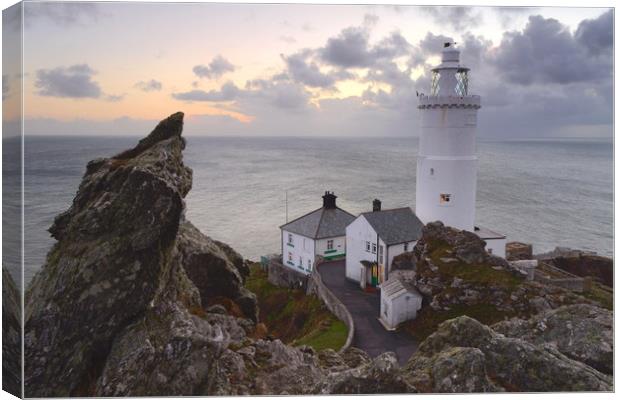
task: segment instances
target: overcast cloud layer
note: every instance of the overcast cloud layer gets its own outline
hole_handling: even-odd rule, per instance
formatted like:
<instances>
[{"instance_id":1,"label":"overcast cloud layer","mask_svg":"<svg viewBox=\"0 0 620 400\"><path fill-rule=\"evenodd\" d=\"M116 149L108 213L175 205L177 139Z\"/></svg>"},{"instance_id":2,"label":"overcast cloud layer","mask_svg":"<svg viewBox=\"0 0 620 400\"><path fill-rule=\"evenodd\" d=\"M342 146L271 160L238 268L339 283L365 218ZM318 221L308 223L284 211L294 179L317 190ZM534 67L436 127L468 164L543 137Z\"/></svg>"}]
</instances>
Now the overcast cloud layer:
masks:
<instances>
[{"instance_id":1,"label":"overcast cloud layer","mask_svg":"<svg viewBox=\"0 0 620 400\"><path fill-rule=\"evenodd\" d=\"M421 10L432 19L439 19L451 25L460 35L446 37L440 32L428 32L422 40L411 42L398 29L382 36L372 35L379 18L370 13L357 25L344 27L330 36L319 47L301 47L294 37L282 36L283 47L298 49L280 54L281 63L270 76L257 76L241 85L230 77L243 66L222 54L187 68L193 75L193 81L188 80L185 87L170 87L166 82L146 76L126 91L164 92L182 111L184 104L205 104L233 115L237 113L248 117L244 122L230 115L188 114L188 133L219 135L417 135L418 117L416 92L429 92L431 60L436 61L444 41L456 40L461 50L462 63L472 68L471 92L482 96L483 107L479 112L479 134L486 137L507 138L550 136L612 136L613 9L596 18L583 20L573 32L560 21L538 15L535 9L500 9L498 19L509 26L511 13L531 12L525 26L506 29L499 44L469 32L468 27L482 22L482 16L474 9L463 7L425 7ZM36 95L74 100L95 99L106 101L124 101L125 95L108 95L98 82L96 67L85 63L59 66L36 70ZM39 117L28 124L37 133L59 133L84 132L89 130L88 121L62 122ZM100 15L89 8L77 8L66 17L67 9L55 10L43 7L39 12L31 11L32 18L55 18L62 23L73 24ZM129 116L90 124L90 131L100 133L122 127L127 131L140 130L152 122L133 119ZM365 87L361 95L341 98L338 85L346 82ZM3 99L9 95L10 79L3 79ZM203 90L200 86L206 82L217 82L216 89ZM425 72L415 80L416 70Z\"/></svg>"}]
</instances>

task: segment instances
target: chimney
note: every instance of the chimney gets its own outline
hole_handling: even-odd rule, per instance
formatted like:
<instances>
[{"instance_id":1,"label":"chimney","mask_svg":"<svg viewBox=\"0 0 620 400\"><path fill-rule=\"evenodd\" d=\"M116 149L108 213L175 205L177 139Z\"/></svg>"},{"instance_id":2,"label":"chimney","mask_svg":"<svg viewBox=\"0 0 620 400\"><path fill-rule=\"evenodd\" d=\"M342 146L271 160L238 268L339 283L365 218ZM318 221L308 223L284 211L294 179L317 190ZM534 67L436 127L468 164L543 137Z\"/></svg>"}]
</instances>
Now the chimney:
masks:
<instances>
[{"instance_id":1,"label":"chimney","mask_svg":"<svg viewBox=\"0 0 620 400\"><path fill-rule=\"evenodd\" d=\"M336 207L336 200L337 196L335 196L333 192L326 191L324 195L322 196L323 200L323 207L327 209L335 209Z\"/></svg>"},{"instance_id":2,"label":"chimney","mask_svg":"<svg viewBox=\"0 0 620 400\"><path fill-rule=\"evenodd\" d=\"M378 199L374 199L373 202L373 212L376 212L381 211L381 201Z\"/></svg>"}]
</instances>

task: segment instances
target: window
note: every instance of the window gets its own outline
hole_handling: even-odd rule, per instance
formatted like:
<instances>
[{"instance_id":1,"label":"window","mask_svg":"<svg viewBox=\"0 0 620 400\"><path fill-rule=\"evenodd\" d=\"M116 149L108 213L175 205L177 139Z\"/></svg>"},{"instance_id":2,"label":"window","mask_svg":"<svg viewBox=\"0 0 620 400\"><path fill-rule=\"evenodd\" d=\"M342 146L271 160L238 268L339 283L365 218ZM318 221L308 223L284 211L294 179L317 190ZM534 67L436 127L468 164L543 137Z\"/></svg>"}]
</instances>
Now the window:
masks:
<instances>
[{"instance_id":1,"label":"window","mask_svg":"<svg viewBox=\"0 0 620 400\"><path fill-rule=\"evenodd\" d=\"M458 71L455 75L456 81L455 93L459 96L467 96L469 83L468 73L466 69Z\"/></svg>"},{"instance_id":2,"label":"window","mask_svg":"<svg viewBox=\"0 0 620 400\"><path fill-rule=\"evenodd\" d=\"M327 248L328 250L332 250L333 248L334 241L332 240L328 240L327 243Z\"/></svg>"},{"instance_id":3,"label":"window","mask_svg":"<svg viewBox=\"0 0 620 400\"><path fill-rule=\"evenodd\" d=\"M407 252L408 250L409 245L408 243L404 243L404 252Z\"/></svg>"},{"instance_id":4,"label":"window","mask_svg":"<svg viewBox=\"0 0 620 400\"><path fill-rule=\"evenodd\" d=\"M441 194L440 195L440 204L449 204L451 200L451 194L443 193Z\"/></svg>"},{"instance_id":5,"label":"window","mask_svg":"<svg viewBox=\"0 0 620 400\"><path fill-rule=\"evenodd\" d=\"M288 243L291 244L293 243L293 236L290 232L288 235Z\"/></svg>"},{"instance_id":6,"label":"window","mask_svg":"<svg viewBox=\"0 0 620 400\"><path fill-rule=\"evenodd\" d=\"M379 262L382 263L383 263L384 252L384 248L383 245L380 245L379 248Z\"/></svg>"},{"instance_id":7,"label":"window","mask_svg":"<svg viewBox=\"0 0 620 400\"><path fill-rule=\"evenodd\" d=\"M366 241L366 251L369 252L371 251L371 245L369 241Z\"/></svg>"},{"instance_id":8,"label":"window","mask_svg":"<svg viewBox=\"0 0 620 400\"><path fill-rule=\"evenodd\" d=\"M312 268L312 263L310 259L308 259L308 261L307 265L308 265L307 269L310 271Z\"/></svg>"},{"instance_id":9,"label":"window","mask_svg":"<svg viewBox=\"0 0 620 400\"><path fill-rule=\"evenodd\" d=\"M430 175L433 176L434 174L434 168L430 168Z\"/></svg>"},{"instance_id":10,"label":"window","mask_svg":"<svg viewBox=\"0 0 620 400\"><path fill-rule=\"evenodd\" d=\"M377 247L375 243L373 243L372 246L372 254L376 254L377 250Z\"/></svg>"},{"instance_id":11,"label":"window","mask_svg":"<svg viewBox=\"0 0 620 400\"><path fill-rule=\"evenodd\" d=\"M440 87L439 88L440 72L438 71L434 71L432 72L431 91L431 96L435 96L439 95Z\"/></svg>"},{"instance_id":12,"label":"window","mask_svg":"<svg viewBox=\"0 0 620 400\"><path fill-rule=\"evenodd\" d=\"M301 256L299 258L299 266L303 268L302 265L303 267L303 260Z\"/></svg>"},{"instance_id":13,"label":"window","mask_svg":"<svg viewBox=\"0 0 620 400\"><path fill-rule=\"evenodd\" d=\"M291 252L289 252L288 255L288 261L291 261L292 263L293 257L293 256Z\"/></svg>"}]
</instances>

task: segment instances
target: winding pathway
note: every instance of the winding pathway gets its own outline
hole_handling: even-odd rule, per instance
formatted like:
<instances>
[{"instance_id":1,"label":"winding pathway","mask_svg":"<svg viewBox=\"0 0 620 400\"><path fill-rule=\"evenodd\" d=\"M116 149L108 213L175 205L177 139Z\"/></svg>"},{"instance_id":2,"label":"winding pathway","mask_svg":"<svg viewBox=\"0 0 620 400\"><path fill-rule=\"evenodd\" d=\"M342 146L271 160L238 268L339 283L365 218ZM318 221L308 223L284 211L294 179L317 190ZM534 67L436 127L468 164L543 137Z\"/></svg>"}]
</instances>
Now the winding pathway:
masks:
<instances>
[{"instance_id":1,"label":"winding pathway","mask_svg":"<svg viewBox=\"0 0 620 400\"><path fill-rule=\"evenodd\" d=\"M392 331L386 331L378 319L380 297L379 293L367 293L361 290L359 285L345 279L345 261L335 261L319 264L318 270L324 283L343 304L347 307L353 318L355 326L355 331L352 346L359 348L367 352L371 357L375 357L385 352L390 351L396 353L399 363L403 366L417 349L417 343L414 338L404 332Z\"/></svg>"}]
</instances>

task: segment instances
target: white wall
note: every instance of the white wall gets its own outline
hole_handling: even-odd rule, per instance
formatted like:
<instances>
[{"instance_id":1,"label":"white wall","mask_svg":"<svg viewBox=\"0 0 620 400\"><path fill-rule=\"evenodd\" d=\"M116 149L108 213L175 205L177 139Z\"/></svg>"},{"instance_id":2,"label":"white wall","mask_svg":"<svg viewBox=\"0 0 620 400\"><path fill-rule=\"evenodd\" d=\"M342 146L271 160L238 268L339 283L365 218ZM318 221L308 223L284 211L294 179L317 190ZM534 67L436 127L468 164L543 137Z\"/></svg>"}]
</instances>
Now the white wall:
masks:
<instances>
[{"instance_id":1,"label":"white wall","mask_svg":"<svg viewBox=\"0 0 620 400\"><path fill-rule=\"evenodd\" d=\"M501 239L484 239L486 243L486 247L487 251L491 250L491 254L504 258L506 257L506 243L507 241L505 237Z\"/></svg>"},{"instance_id":2,"label":"white wall","mask_svg":"<svg viewBox=\"0 0 620 400\"><path fill-rule=\"evenodd\" d=\"M417 162L416 193L416 215L425 223L440 220L446 225L461 229L473 231L474 226L477 171L477 158L475 154L475 138L477 118L477 110L473 108L453 108L440 107L420 109L421 118L420 145ZM442 204L439 197L443 193L451 195L450 203ZM462 103L471 98L472 104L480 100L472 95L458 99ZM432 101L433 97L429 97L427 101ZM443 100L437 102L449 101Z\"/></svg>"},{"instance_id":3,"label":"white wall","mask_svg":"<svg viewBox=\"0 0 620 400\"><path fill-rule=\"evenodd\" d=\"M297 234L282 230L282 256L284 265L303 273L309 274L314 264L314 240ZM292 236L292 247L289 243L289 232ZM292 265L289 261L289 252L292 256ZM302 266L300 269L300 258L301 257Z\"/></svg>"},{"instance_id":4,"label":"white wall","mask_svg":"<svg viewBox=\"0 0 620 400\"><path fill-rule=\"evenodd\" d=\"M316 254L321 256L325 258L326 257L342 256L346 254L346 237L344 236L330 238L320 239L316 241ZM329 240L333 240L333 249L337 251L329 251L327 245Z\"/></svg>"},{"instance_id":5,"label":"white wall","mask_svg":"<svg viewBox=\"0 0 620 400\"><path fill-rule=\"evenodd\" d=\"M360 274L362 270L361 263L362 260L375 261L378 255L372 253L372 243L377 244L377 234L364 217L360 215L350 224L346 227L346 277L353 280L360 282ZM366 242L371 242L371 252L366 252Z\"/></svg>"},{"instance_id":6,"label":"white wall","mask_svg":"<svg viewBox=\"0 0 620 400\"><path fill-rule=\"evenodd\" d=\"M389 328L394 329L401 323L408 320L415 319L417 315L417 311L422 307L422 297L416 293L404 293L394 298L390 299L382 294L381 298L380 317Z\"/></svg>"},{"instance_id":7,"label":"white wall","mask_svg":"<svg viewBox=\"0 0 620 400\"><path fill-rule=\"evenodd\" d=\"M400 243L402 244L397 244L389 246L388 255L388 271L391 271L392 263L394 258L399 255L405 252L404 247L405 243ZM409 252L412 251L414 246L416 245L417 241L411 241L413 242L408 242L408 247L407 251ZM389 280L389 275L388 278Z\"/></svg>"}]
</instances>

